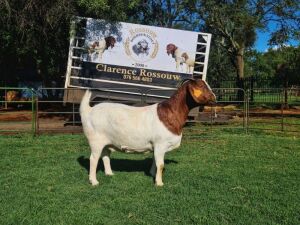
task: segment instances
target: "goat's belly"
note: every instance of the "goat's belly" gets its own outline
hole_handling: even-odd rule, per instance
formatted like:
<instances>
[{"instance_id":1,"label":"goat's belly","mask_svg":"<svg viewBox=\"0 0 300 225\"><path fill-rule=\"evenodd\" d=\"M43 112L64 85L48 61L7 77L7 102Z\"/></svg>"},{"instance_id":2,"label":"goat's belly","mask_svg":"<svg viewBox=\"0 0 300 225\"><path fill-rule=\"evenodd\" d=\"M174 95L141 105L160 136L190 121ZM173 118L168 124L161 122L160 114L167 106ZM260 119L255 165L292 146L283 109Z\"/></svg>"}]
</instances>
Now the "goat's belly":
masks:
<instances>
[{"instance_id":1,"label":"goat's belly","mask_svg":"<svg viewBox=\"0 0 300 225\"><path fill-rule=\"evenodd\" d=\"M142 152L152 150L152 141L151 143L152 135L148 132L147 125L143 130L142 126L131 127L132 123L127 126L119 126L115 128L117 126L112 126L99 133L103 133L109 141L108 142L112 145L121 150L126 151Z\"/></svg>"},{"instance_id":2,"label":"goat's belly","mask_svg":"<svg viewBox=\"0 0 300 225\"><path fill-rule=\"evenodd\" d=\"M124 146L121 146L120 150L127 153L140 152L138 153L147 152L153 151L152 146L150 145L138 148L136 148L128 146L122 145Z\"/></svg>"},{"instance_id":3,"label":"goat's belly","mask_svg":"<svg viewBox=\"0 0 300 225\"><path fill-rule=\"evenodd\" d=\"M125 143L123 144L113 144L114 148L113 148L114 150L129 153L134 153L132 152L141 153L146 152L153 151L153 148L151 144L150 143L148 144L141 145L135 144ZM124 145L124 144L128 144L129 145Z\"/></svg>"}]
</instances>

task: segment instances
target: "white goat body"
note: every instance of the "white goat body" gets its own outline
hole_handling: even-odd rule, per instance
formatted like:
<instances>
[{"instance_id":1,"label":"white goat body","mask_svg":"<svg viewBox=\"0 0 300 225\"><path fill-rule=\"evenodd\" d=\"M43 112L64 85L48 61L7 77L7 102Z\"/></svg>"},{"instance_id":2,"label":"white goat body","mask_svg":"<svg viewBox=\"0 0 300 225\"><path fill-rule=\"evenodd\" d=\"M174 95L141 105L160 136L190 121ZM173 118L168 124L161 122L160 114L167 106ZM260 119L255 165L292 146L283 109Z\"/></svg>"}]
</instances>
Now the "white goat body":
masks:
<instances>
[{"instance_id":1,"label":"white goat body","mask_svg":"<svg viewBox=\"0 0 300 225\"><path fill-rule=\"evenodd\" d=\"M96 178L96 170L99 158L102 157L106 175L113 175L110 164L110 154L111 150L142 152L147 151L154 151L154 160L150 172L155 178L156 185L163 186L162 177L162 173L164 166L164 154L180 146L182 135L182 130L190 110L200 104L206 104L210 102L214 102L216 98L209 86L205 81L199 80L192 80L183 84L174 94L171 98L158 104L142 107L136 107L115 103L101 103L93 107L88 106L91 95L91 91L86 91L80 106L80 113L84 132L91 148L89 181L95 186L99 183Z\"/></svg>"},{"instance_id":2,"label":"white goat body","mask_svg":"<svg viewBox=\"0 0 300 225\"><path fill-rule=\"evenodd\" d=\"M136 107L115 103L102 103L92 107L89 106L89 100L90 92L87 91L82 101L80 110L84 132L90 135L100 137L97 141L107 145L112 145L118 150L126 149L141 152L148 150L153 151L154 145L159 145L161 141L165 145L166 140L169 144L169 147L177 146L182 136L179 137L170 132L159 119L157 113L157 104L143 107Z\"/></svg>"},{"instance_id":3,"label":"white goat body","mask_svg":"<svg viewBox=\"0 0 300 225\"><path fill-rule=\"evenodd\" d=\"M112 146L111 150L143 152L156 149L157 162L163 162L163 158L165 153L179 147L182 135L176 135L169 131L159 119L157 113L157 104L143 107L136 107L113 103L102 103L92 107L89 106L89 100L92 92L87 91L83 98L80 108L80 112L84 131L89 142L92 152L90 160L91 165L90 178L90 182L94 185L98 184L94 171L97 166L97 163L100 156L106 156L103 161L104 161L105 173L108 175L112 175L109 160L109 153L107 150L102 153L102 149L106 146ZM152 166L151 173L154 177L156 168L155 169L155 161ZM158 180L156 185L162 185L162 181Z\"/></svg>"}]
</instances>

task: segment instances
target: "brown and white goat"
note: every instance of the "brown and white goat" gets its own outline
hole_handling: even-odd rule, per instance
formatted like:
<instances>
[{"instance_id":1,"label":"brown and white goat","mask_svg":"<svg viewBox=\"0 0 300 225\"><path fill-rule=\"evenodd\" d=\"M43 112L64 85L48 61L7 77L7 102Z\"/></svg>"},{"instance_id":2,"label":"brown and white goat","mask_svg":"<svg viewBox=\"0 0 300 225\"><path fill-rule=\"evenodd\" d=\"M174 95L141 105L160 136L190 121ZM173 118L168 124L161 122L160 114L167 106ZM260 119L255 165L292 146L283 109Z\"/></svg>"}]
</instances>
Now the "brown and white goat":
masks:
<instances>
[{"instance_id":1,"label":"brown and white goat","mask_svg":"<svg viewBox=\"0 0 300 225\"><path fill-rule=\"evenodd\" d=\"M176 70L179 71L180 66L184 63L186 63L187 72L189 73L190 69L190 67L193 67L194 65L193 61L188 55L188 53L182 50L175 45L173 44L168 44L166 47L167 54L172 56L175 60L176 66Z\"/></svg>"},{"instance_id":2,"label":"brown and white goat","mask_svg":"<svg viewBox=\"0 0 300 225\"><path fill-rule=\"evenodd\" d=\"M181 55L183 59L183 63L187 64L186 65L186 72L189 73L193 73L194 66L195 62L195 60L189 57L187 53L184 53Z\"/></svg>"},{"instance_id":3,"label":"brown and white goat","mask_svg":"<svg viewBox=\"0 0 300 225\"><path fill-rule=\"evenodd\" d=\"M116 42L116 40L113 36L109 36L99 41L96 41L92 43L89 47L88 51L90 60L93 61L95 57L96 54L98 54L98 61L101 61L104 51L108 49L109 47L113 48Z\"/></svg>"},{"instance_id":4,"label":"brown and white goat","mask_svg":"<svg viewBox=\"0 0 300 225\"><path fill-rule=\"evenodd\" d=\"M119 151L144 152L149 150L154 152L154 160L150 172L153 177L155 176L155 181L157 186L163 186L162 175L164 164L164 157L165 153L179 147L181 142L183 125L184 126L190 110L199 105L215 102L216 98L209 86L205 81L199 80L189 80L182 85L170 98L160 103L142 107L136 107L115 103L101 103L92 107L88 106L91 95L91 91L86 91L80 106L80 113L84 131L89 143L91 150L89 179L92 185L96 185L99 183L96 178L96 170L99 158L102 157L103 162L106 175L113 175L110 163L110 153L115 150Z\"/></svg>"}]
</instances>

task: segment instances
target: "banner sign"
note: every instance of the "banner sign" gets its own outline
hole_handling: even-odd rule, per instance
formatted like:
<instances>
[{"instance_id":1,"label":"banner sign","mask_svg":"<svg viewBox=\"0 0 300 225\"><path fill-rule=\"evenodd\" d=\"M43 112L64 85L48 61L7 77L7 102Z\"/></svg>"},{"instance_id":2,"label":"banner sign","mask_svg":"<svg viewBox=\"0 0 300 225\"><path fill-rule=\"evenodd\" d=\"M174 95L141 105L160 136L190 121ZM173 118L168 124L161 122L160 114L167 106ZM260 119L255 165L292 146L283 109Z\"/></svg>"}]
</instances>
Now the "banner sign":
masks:
<instances>
[{"instance_id":1,"label":"banner sign","mask_svg":"<svg viewBox=\"0 0 300 225\"><path fill-rule=\"evenodd\" d=\"M119 81L121 80L126 82L135 83L150 83L148 84L154 83L158 84L162 86L171 86L175 87L183 78L189 78L189 75L179 73L153 70L141 68L120 66L113 65L100 63L96 64L92 62L85 62L83 66L83 70L81 74L84 78L98 79L102 79L114 81Z\"/></svg>"},{"instance_id":2,"label":"banner sign","mask_svg":"<svg viewBox=\"0 0 300 225\"><path fill-rule=\"evenodd\" d=\"M109 23L103 20L97 20L88 18L86 24L86 33L84 46L87 50L82 56L83 62L82 66L84 71L80 75L84 77L91 76L95 79L115 80L132 83L153 84L173 87L179 82L184 79L191 78L193 73L198 35L199 33L195 32L141 25L119 22L121 23Z\"/></svg>"}]
</instances>

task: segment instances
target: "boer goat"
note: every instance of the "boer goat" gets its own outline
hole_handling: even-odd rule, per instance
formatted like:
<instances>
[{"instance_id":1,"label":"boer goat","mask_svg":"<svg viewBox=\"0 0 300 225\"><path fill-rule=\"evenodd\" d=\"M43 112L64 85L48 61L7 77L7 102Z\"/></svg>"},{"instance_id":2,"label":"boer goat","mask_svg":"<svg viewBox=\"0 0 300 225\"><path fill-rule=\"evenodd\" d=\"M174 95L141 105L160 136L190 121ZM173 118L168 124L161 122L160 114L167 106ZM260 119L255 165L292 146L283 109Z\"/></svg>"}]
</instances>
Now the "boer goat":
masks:
<instances>
[{"instance_id":1,"label":"boer goat","mask_svg":"<svg viewBox=\"0 0 300 225\"><path fill-rule=\"evenodd\" d=\"M104 51L111 47L111 49L115 46L116 40L114 37L110 36L98 41L96 41L92 43L89 47L88 51L90 60L93 61L95 55L98 54L98 61L101 61Z\"/></svg>"},{"instance_id":2,"label":"boer goat","mask_svg":"<svg viewBox=\"0 0 300 225\"><path fill-rule=\"evenodd\" d=\"M145 56L149 55L149 48L148 43L147 41L143 39L144 40L142 40L135 44L132 48L134 52L137 56Z\"/></svg>"},{"instance_id":3,"label":"boer goat","mask_svg":"<svg viewBox=\"0 0 300 225\"><path fill-rule=\"evenodd\" d=\"M208 84L202 80L188 80L182 84L180 88L168 99L160 103L142 107L136 107L115 103L103 103L90 107L89 102L92 93L88 90L85 94L81 102L80 109L80 113L84 132L88 140L91 150L89 180L93 186L99 184L96 178L96 170L99 158L102 157L103 162L106 175L113 175L110 163L110 153L115 150L125 152L129 151L136 152L154 151L154 158L150 173L155 179L156 186L163 186L162 175L164 164L164 157L165 153L179 147L181 142L182 134L182 130L191 109L202 104L207 104L215 102L216 98Z\"/></svg>"},{"instance_id":4,"label":"boer goat","mask_svg":"<svg viewBox=\"0 0 300 225\"><path fill-rule=\"evenodd\" d=\"M183 50L177 47L176 45L172 44L168 44L166 47L167 54L172 56L175 60L176 64L176 70L179 71L179 67L184 63L186 63L187 65L188 74L190 71L190 66L189 64L192 64L191 58L189 58L188 53L183 51Z\"/></svg>"},{"instance_id":5,"label":"boer goat","mask_svg":"<svg viewBox=\"0 0 300 225\"><path fill-rule=\"evenodd\" d=\"M186 72L189 73L193 73L194 63L195 65L195 60L189 57L187 53L183 53L182 55L183 61L186 65Z\"/></svg>"}]
</instances>

